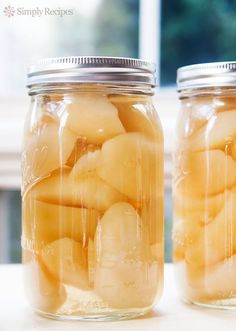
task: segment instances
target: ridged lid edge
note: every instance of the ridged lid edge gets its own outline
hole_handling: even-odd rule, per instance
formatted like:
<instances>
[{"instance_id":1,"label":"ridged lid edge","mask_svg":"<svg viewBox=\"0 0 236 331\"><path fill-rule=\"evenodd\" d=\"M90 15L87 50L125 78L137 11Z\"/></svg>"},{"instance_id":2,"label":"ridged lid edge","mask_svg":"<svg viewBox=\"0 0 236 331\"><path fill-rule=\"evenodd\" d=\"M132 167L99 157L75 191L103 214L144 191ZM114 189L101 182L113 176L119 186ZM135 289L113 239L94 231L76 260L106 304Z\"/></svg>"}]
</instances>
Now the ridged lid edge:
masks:
<instances>
[{"instance_id":1,"label":"ridged lid edge","mask_svg":"<svg viewBox=\"0 0 236 331\"><path fill-rule=\"evenodd\" d=\"M47 58L39 61L34 65L29 68L28 75L27 86L30 87L37 84L68 83L84 82L99 83L105 83L112 82L116 83L145 84L152 86L155 86L155 76L156 68L155 64L144 60L131 58L115 57L73 56L65 57Z\"/></svg>"},{"instance_id":2,"label":"ridged lid edge","mask_svg":"<svg viewBox=\"0 0 236 331\"><path fill-rule=\"evenodd\" d=\"M225 62L217 62L197 64L180 67L177 71L177 87L178 91L189 89L209 87L217 87L236 86L236 61L229 61Z\"/></svg>"}]
</instances>

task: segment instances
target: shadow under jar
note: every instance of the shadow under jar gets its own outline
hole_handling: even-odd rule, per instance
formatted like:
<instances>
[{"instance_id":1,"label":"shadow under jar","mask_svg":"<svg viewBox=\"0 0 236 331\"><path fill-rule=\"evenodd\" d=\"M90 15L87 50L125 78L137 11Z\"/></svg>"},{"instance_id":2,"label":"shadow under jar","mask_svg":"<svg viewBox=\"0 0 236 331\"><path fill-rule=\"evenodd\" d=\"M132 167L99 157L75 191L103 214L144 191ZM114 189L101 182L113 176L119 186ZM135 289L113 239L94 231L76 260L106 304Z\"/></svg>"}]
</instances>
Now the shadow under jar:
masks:
<instances>
[{"instance_id":1,"label":"shadow under jar","mask_svg":"<svg viewBox=\"0 0 236 331\"><path fill-rule=\"evenodd\" d=\"M22 184L23 224L22 243L26 290L33 309L43 316L58 319L90 319L99 320L129 318L145 314L150 310L160 297L163 285L163 138L161 126L152 101L154 90L154 66L141 60L116 58L71 57L44 60L30 70L28 78L29 93L31 97L31 108L26 118L22 159L23 180Z\"/></svg>"},{"instance_id":2,"label":"shadow under jar","mask_svg":"<svg viewBox=\"0 0 236 331\"><path fill-rule=\"evenodd\" d=\"M236 63L230 63L216 63L195 65L180 68L178 72L178 87L181 103L181 108L177 125L177 136L174 154L174 170L173 187L174 209L173 240L173 256L178 282L183 299L189 302L204 306L236 309Z\"/></svg>"}]
</instances>

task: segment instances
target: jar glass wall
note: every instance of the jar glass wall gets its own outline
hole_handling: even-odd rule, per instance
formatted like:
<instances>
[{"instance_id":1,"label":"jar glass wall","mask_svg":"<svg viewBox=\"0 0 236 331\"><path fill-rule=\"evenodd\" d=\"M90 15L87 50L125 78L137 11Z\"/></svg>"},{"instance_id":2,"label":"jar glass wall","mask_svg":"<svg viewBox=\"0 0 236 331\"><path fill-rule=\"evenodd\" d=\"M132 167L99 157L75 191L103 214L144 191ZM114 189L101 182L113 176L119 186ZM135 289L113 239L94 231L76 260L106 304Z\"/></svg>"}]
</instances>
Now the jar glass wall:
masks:
<instances>
[{"instance_id":1,"label":"jar glass wall","mask_svg":"<svg viewBox=\"0 0 236 331\"><path fill-rule=\"evenodd\" d=\"M183 299L189 302L212 307L236 308L236 151L236 88L214 87L186 89L180 92L181 108L177 125L177 136L174 154L173 192L174 206L173 245L173 255L178 283Z\"/></svg>"},{"instance_id":2,"label":"jar glass wall","mask_svg":"<svg viewBox=\"0 0 236 331\"><path fill-rule=\"evenodd\" d=\"M160 297L163 285L163 139L161 126L155 109L152 102L152 93L124 86L104 84L82 84L53 85L33 92L31 108L26 121L22 159L23 181L22 189L23 205L23 224L22 243L27 295L34 309L44 316L61 319L117 319L142 315L151 309Z\"/></svg>"}]
</instances>

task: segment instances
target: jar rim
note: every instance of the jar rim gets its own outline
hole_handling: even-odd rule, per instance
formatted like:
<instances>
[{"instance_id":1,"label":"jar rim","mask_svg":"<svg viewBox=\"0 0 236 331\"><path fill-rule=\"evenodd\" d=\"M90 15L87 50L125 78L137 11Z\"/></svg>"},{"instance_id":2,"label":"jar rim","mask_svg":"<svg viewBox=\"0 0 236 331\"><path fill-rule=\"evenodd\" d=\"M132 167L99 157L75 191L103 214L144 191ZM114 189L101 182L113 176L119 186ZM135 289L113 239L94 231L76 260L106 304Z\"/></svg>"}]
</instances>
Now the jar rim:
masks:
<instances>
[{"instance_id":1,"label":"jar rim","mask_svg":"<svg viewBox=\"0 0 236 331\"><path fill-rule=\"evenodd\" d=\"M154 87L156 82L155 79L156 68L155 64L144 60L132 58L116 57L75 56L69 56L67 57L60 57L48 58L40 60L34 65L29 68L27 78L27 87L30 88L35 85L44 84L51 84L56 83L60 84L67 83L111 83L137 85L148 85Z\"/></svg>"},{"instance_id":2,"label":"jar rim","mask_svg":"<svg viewBox=\"0 0 236 331\"><path fill-rule=\"evenodd\" d=\"M177 88L178 92L180 92L189 89L195 89L213 87L231 87L236 86L236 61L227 61L223 62L217 62L196 64L180 67L177 71Z\"/></svg>"}]
</instances>

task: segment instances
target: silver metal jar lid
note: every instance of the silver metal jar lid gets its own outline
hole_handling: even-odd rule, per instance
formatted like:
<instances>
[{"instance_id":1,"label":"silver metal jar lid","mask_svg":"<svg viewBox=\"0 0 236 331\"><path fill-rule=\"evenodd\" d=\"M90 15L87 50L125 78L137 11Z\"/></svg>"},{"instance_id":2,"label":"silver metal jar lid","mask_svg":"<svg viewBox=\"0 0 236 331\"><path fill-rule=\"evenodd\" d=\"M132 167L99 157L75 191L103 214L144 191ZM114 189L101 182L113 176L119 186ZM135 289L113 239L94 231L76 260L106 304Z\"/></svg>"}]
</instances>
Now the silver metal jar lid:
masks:
<instances>
[{"instance_id":1,"label":"silver metal jar lid","mask_svg":"<svg viewBox=\"0 0 236 331\"><path fill-rule=\"evenodd\" d=\"M191 65L182 67L178 69L177 74L177 88L179 92L188 89L192 89L210 87L227 87L236 86L236 61L231 62L217 62Z\"/></svg>"},{"instance_id":2,"label":"silver metal jar lid","mask_svg":"<svg viewBox=\"0 0 236 331\"><path fill-rule=\"evenodd\" d=\"M128 58L102 57L82 57L73 56L69 57L65 57L49 58L41 60L33 66L29 68L28 74L27 85L29 87L40 84L69 83L105 83L124 84L135 85L144 84L152 86L155 86L155 76L156 68L154 64L143 60Z\"/></svg>"}]
</instances>

